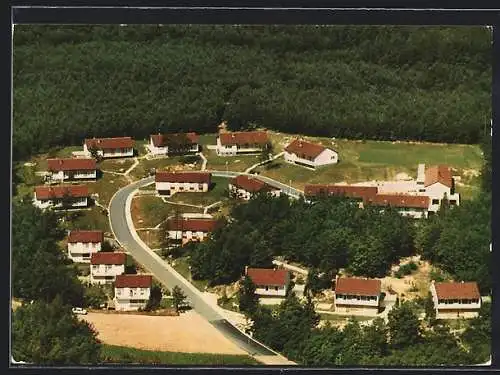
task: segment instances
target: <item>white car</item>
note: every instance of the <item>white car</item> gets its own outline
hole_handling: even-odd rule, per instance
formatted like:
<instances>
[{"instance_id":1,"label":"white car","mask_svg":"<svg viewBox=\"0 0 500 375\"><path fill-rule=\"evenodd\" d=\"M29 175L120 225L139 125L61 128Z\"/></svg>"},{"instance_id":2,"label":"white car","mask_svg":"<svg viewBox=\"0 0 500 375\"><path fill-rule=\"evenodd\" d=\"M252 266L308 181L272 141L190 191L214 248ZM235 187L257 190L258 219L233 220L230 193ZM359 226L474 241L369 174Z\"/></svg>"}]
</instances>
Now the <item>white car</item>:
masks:
<instances>
[{"instance_id":1,"label":"white car","mask_svg":"<svg viewBox=\"0 0 500 375\"><path fill-rule=\"evenodd\" d=\"M84 309L79 307L75 307L71 309L74 314L78 314L85 315L87 314L87 311Z\"/></svg>"}]
</instances>

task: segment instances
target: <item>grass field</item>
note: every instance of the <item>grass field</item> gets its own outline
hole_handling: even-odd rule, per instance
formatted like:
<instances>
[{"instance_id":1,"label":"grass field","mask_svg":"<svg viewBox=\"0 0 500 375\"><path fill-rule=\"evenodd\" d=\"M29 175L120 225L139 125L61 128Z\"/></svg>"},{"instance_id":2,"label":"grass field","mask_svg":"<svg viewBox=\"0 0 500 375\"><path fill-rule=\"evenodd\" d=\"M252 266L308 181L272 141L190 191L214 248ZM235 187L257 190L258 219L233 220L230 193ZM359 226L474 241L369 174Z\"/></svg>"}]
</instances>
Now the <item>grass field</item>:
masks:
<instances>
[{"instance_id":1,"label":"grass field","mask_svg":"<svg viewBox=\"0 0 500 375\"><path fill-rule=\"evenodd\" d=\"M458 192L462 193L462 187L465 198L475 193L479 182L478 178L472 175L480 170L483 158L479 146L475 145L445 144L374 141L332 140L328 138L316 138L304 137L312 142L319 143L336 150L339 154L339 164L321 167L314 171L286 163L281 159L266 166L260 167L256 170L263 175L270 177L287 184L291 181L293 186L302 190L306 183L332 183L347 182L352 183L373 180L381 180L394 179L398 173L406 173L411 177L416 177L418 163L433 164L446 164L455 169L453 174L461 176L461 182L466 185L457 186ZM279 133L269 133L276 153L280 152L295 136Z\"/></svg>"},{"instance_id":2,"label":"grass field","mask_svg":"<svg viewBox=\"0 0 500 375\"><path fill-rule=\"evenodd\" d=\"M226 192L228 187L228 183L229 179L221 177L211 177L212 184L211 188L208 192L204 193L177 193L167 200L178 203L182 203L205 206L212 204L219 201L229 199Z\"/></svg>"},{"instance_id":3,"label":"grass field","mask_svg":"<svg viewBox=\"0 0 500 375\"><path fill-rule=\"evenodd\" d=\"M71 227L75 229L86 229L101 230L110 233L111 231L108 216L103 213L101 208L96 206L92 206L90 210L84 210L75 212L75 216L71 221Z\"/></svg>"},{"instance_id":4,"label":"grass field","mask_svg":"<svg viewBox=\"0 0 500 375\"><path fill-rule=\"evenodd\" d=\"M199 135L199 143L202 147L202 151L204 154L207 149L203 146L212 145L216 145L218 134L216 133L210 133L212 134L207 134Z\"/></svg>"},{"instance_id":5,"label":"grass field","mask_svg":"<svg viewBox=\"0 0 500 375\"><path fill-rule=\"evenodd\" d=\"M182 162L182 156L173 156L168 158L150 159L152 160L143 159L139 160L139 164L131 171L129 175L135 179L140 179L145 177L151 169L164 170L168 170L173 168L174 166L176 170L201 170L202 161L199 157L198 160L195 164L194 168L192 168L188 165Z\"/></svg>"},{"instance_id":6,"label":"grass field","mask_svg":"<svg viewBox=\"0 0 500 375\"><path fill-rule=\"evenodd\" d=\"M159 231L157 230L137 230L137 234L141 239L148 247L152 249L156 249L160 247L161 245L159 238Z\"/></svg>"},{"instance_id":7,"label":"grass field","mask_svg":"<svg viewBox=\"0 0 500 375\"><path fill-rule=\"evenodd\" d=\"M214 366L259 365L260 363L251 357L243 355L210 354L202 353L187 353L167 352L143 350L119 346L103 344L101 352L102 362L109 363L163 364L166 365L186 365L197 366L205 365Z\"/></svg>"},{"instance_id":8,"label":"grass field","mask_svg":"<svg viewBox=\"0 0 500 375\"><path fill-rule=\"evenodd\" d=\"M154 196L135 196L132 201L131 213L134 225L136 228L145 227L154 227L162 222L167 216L175 215L177 210L180 213L202 213L202 210L194 207L168 204L164 202L161 198Z\"/></svg>"},{"instance_id":9,"label":"grass field","mask_svg":"<svg viewBox=\"0 0 500 375\"><path fill-rule=\"evenodd\" d=\"M186 257L178 257L180 258L175 258L175 265L173 266L176 271L180 273L183 277L191 282L198 290L203 291L204 291L206 286L208 285L208 281L204 280L192 280L191 277L191 272L189 269L188 258Z\"/></svg>"},{"instance_id":10,"label":"grass field","mask_svg":"<svg viewBox=\"0 0 500 375\"><path fill-rule=\"evenodd\" d=\"M93 182L86 183L88 187L91 194L95 193L99 194L97 199L100 204L107 207L112 197L120 188L124 187L129 184L128 180L123 176L116 175L112 174L108 174L104 173L101 178L97 179L97 181Z\"/></svg>"},{"instance_id":11,"label":"grass field","mask_svg":"<svg viewBox=\"0 0 500 375\"><path fill-rule=\"evenodd\" d=\"M116 159L106 159L99 162L98 167L101 171L109 171L113 172L122 173L124 172L134 164L134 159L132 158L120 158Z\"/></svg>"},{"instance_id":12,"label":"grass field","mask_svg":"<svg viewBox=\"0 0 500 375\"><path fill-rule=\"evenodd\" d=\"M223 157L217 155L215 150L211 150L205 149L203 153L207 159L207 170L215 170L226 171L226 161L227 163L227 171L235 171L242 172L251 166L259 162L260 160L260 155L243 155Z\"/></svg>"}]
</instances>

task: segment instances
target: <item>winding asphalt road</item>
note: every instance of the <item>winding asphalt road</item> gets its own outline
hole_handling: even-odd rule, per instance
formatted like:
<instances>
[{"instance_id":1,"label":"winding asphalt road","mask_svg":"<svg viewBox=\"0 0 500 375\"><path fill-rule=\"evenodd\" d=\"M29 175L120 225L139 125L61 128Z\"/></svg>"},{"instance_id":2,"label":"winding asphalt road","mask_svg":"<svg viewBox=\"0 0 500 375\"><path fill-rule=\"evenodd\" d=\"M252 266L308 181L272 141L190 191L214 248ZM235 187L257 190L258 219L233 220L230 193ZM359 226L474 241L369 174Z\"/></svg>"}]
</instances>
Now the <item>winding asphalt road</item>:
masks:
<instances>
[{"instance_id":1,"label":"winding asphalt road","mask_svg":"<svg viewBox=\"0 0 500 375\"><path fill-rule=\"evenodd\" d=\"M194 310L206 319L224 335L252 356L281 356L241 331L224 318L216 307L207 302L200 291L196 288L158 255L152 251L138 236L134 228L130 214L131 202L135 191L141 187L154 183L154 177L148 177L124 187L115 193L110 202L108 211L111 229L117 240L133 257L166 286L171 287L178 285L187 297ZM281 189L286 193L297 198L301 192L271 179L260 176L255 177ZM237 172L207 171L218 177L233 177L241 173ZM287 361L283 357L284 365Z\"/></svg>"}]
</instances>

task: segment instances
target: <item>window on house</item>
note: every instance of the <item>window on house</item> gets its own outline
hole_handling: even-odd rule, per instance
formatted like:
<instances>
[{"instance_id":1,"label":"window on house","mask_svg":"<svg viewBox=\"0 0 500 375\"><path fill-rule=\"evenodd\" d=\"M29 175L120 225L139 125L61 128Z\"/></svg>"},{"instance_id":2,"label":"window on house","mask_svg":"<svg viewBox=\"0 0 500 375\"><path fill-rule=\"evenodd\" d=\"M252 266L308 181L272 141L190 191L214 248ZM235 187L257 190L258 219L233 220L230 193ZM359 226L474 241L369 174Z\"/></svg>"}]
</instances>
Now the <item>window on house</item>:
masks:
<instances>
[{"instance_id":1,"label":"window on house","mask_svg":"<svg viewBox=\"0 0 500 375\"><path fill-rule=\"evenodd\" d=\"M439 204L440 200L438 199L432 199L432 204L434 205Z\"/></svg>"},{"instance_id":2,"label":"window on house","mask_svg":"<svg viewBox=\"0 0 500 375\"><path fill-rule=\"evenodd\" d=\"M275 290L276 291L280 290L279 289L276 285Z\"/></svg>"},{"instance_id":3,"label":"window on house","mask_svg":"<svg viewBox=\"0 0 500 375\"><path fill-rule=\"evenodd\" d=\"M267 287L266 285L265 290L268 291L269 289L268 285Z\"/></svg>"},{"instance_id":4,"label":"window on house","mask_svg":"<svg viewBox=\"0 0 500 375\"><path fill-rule=\"evenodd\" d=\"M116 289L116 293L117 295L121 295L121 289Z\"/></svg>"},{"instance_id":5,"label":"window on house","mask_svg":"<svg viewBox=\"0 0 500 375\"><path fill-rule=\"evenodd\" d=\"M199 184L198 187L199 190L202 190L203 188L203 184Z\"/></svg>"},{"instance_id":6,"label":"window on house","mask_svg":"<svg viewBox=\"0 0 500 375\"><path fill-rule=\"evenodd\" d=\"M456 205L456 200L452 199L454 200L449 200L449 204L452 205Z\"/></svg>"}]
</instances>

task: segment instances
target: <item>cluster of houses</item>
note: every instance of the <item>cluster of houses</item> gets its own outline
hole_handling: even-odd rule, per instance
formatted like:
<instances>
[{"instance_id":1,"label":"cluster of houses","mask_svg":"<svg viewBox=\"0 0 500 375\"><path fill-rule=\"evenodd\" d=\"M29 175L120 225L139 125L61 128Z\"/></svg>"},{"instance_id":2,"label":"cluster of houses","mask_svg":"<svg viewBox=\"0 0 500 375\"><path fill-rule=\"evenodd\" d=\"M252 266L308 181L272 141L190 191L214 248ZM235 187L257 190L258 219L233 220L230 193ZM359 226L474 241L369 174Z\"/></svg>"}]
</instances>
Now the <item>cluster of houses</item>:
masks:
<instances>
[{"instance_id":1,"label":"cluster of houses","mask_svg":"<svg viewBox=\"0 0 500 375\"><path fill-rule=\"evenodd\" d=\"M334 298L334 311L340 314L350 315L354 314L366 316L375 316L381 312L382 288L380 279L372 279L348 277L337 277L333 284ZM431 282L430 289L437 319L472 318L478 316L481 305L481 298L477 284L473 282ZM266 269L245 267L245 275L249 277L256 286L256 294L260 297L285 297L286 291L290 284L290 272L285 269Z\"/></svg>"},{"instance_id":2,"label":"cluster of houses","mask_svg":"<svg viewBox=\"0 0 500 375\"><path fill-rule=\"evenodd\" d=\"M145 307L149 299L152 282L152 275L126 274L126 268L127 256L125 252L119 251L106 252L102 250L102 245L104 241L104 235L102 231L96 230L73 230L68 233L67 241L68 257L76 263L89 264L89 275L91 284L96 285L114 284L114 296L113 301L115 309L119 311L126 311L135 310Z\"/></svg>"},{"instance_id":3,"label":"cluster of houses","mask_svg":"<svg viewBox=\"0 0 500 375\"><path fill-rule=\"evenodd\" d=\"M444 199L451 206L457 206L461 203L459 194L455 192L455 186L451 171L449 167L445 165L438 165L427 167L423 164L418 165L418 174L416 180L408 183L401 184L401 192L394 192L394 188L387 192L383 183L378 186L367 186L340 184L307 184L304 189L304 196L308 199L323 196L331 196L335 195L347 197L359 202L360 207L364 207L369 205L382 207L389 206L396 208L402 215L416 218L427 217L438 212Z\"/></svg>"}]
</instances>

